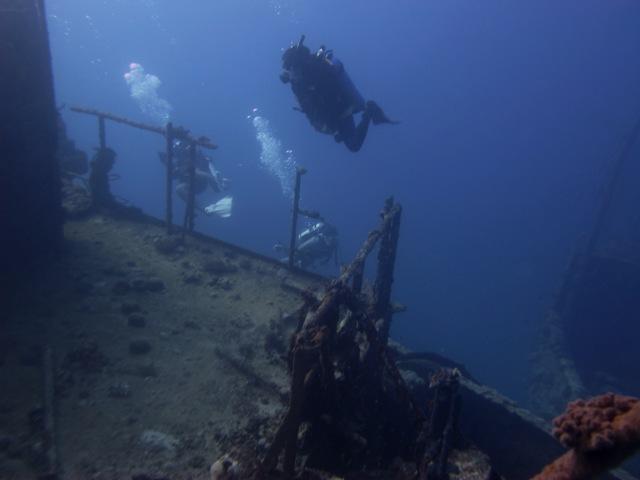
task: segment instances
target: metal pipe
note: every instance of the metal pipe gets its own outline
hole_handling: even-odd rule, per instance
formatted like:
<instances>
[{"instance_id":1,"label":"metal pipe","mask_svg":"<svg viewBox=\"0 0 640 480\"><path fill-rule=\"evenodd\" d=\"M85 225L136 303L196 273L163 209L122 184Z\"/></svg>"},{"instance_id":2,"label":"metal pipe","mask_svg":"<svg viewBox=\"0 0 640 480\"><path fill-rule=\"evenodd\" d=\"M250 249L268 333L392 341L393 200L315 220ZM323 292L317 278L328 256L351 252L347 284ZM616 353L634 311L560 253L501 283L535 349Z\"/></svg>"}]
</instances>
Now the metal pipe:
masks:
<instances>
[{"instance_id":1,"label":"metal pipe","mask_svg":"<svg viewBox=\"0 0 640 480\"><path fill-rule=\"evenodd\" d=\"M296 171L296 177L294 193L291 227L288 264L289 268L293 268L295 258L297 226L297 222L299 210L299 203L301 183L301 178L307 171L302 167L298 167Z\"/></svg>"},{"instance_id":2,"label":"metal pipe","mask_svg":"<svg viewBox=\"0 0 640 480\"><path fill-rule=\"evenodd\" d=\"M189 175L188 198L188 222L187 226L190 233L194 230L195 210L195 173L196 155L197 151L195 142L192 142L189 147Z\"/></svg>"},{"instance_id":3,"label":"metal pipe","mask_svg":"<svg viewBox=\"0 0 640 480\"><path fill-rule=\"evenodd\" d=\"M105 118L115 122L128 125L140 129L160 134L165 136L166 134L165 128L159 127L138 122L106 112L99 111L94 109L79 107L70 107L71 111ZM204 137L194 138L185 130L178 131L178 128L174 128L174 137L188 142L193 142L200 147L208 149L216 149L217 145L213 144L208 138Z\"/></svg>"},{"instance_id":4,"label":"metal pipe","mask_svg":"<svg viewBox=\"0 0 640 480\"><path fill-rule=\"evenodd\" d=\"M173 202L172 198L173 186L173 127L171 122L169 122L166 127L166 206L165 219L167 234L172 234L172 208Z\"/></svg>"},{"instance_id":5,"label":"metal pipe","mask_svg":"<svg viewBox=\"0 0 640 480\"><path fill-rule=\"evenodd\" d=\"M346 285L353 276L364 270L365 261L370 252L372 251L380 237L392 227L392 223L398 210L401 208L399 204L395 204L391 210L384 212L380 226L375 230L371 231L352 262L345 268L337 279L332 283L337 284Z\"/></svg>"}]
</instances>

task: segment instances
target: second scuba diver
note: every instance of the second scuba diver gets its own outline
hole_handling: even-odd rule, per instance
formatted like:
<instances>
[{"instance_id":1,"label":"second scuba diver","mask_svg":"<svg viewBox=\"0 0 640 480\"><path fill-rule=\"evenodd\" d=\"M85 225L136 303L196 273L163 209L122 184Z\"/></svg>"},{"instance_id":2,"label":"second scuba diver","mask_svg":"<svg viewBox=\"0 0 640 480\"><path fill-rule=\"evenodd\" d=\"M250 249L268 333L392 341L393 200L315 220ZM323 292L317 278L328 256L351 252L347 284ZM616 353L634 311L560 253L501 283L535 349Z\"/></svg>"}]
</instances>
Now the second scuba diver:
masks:
<instances>
[{"instance_id":1,"label":"second scuba diver","mask_svg":"<svg viewBox=\"0 0 640 480\"><path fill-rule=\"evenodd\" d=\"M313 268L319 265L324 264L333 258L337 266L338 244L338 230L332 225L323 220L320 220L304 230L297 236L293 262L296 267L304 269ZM274 250L281 252L285 251L285 246L279 243L274 246ZM288 262L289 258L285 257L280 261Z\"/></svg>"},{"instance_id":2,"label":"second scuba diver","mask_svg":"<svg viewBox=\"0 0 640 480\"><path fill-rule=\"evenodd\" d=\"M228 179L224 178L214 166L210 158L205 156L199 148L196 152L195 162L194 193L198 195L203 193L209 188L214 194L220 194L228 188ZM189 185L189 145L177 139L173 144L174 162L173 176L176 181L176 194L187 204ZM225 196L221 199L207 206L203 206L196 202L195 208L207 215L216 215L223 218L231 217L232 201L232 196ZM161 162L166 164L166 153L159 153Z\"/></svg>"}]
</instances>

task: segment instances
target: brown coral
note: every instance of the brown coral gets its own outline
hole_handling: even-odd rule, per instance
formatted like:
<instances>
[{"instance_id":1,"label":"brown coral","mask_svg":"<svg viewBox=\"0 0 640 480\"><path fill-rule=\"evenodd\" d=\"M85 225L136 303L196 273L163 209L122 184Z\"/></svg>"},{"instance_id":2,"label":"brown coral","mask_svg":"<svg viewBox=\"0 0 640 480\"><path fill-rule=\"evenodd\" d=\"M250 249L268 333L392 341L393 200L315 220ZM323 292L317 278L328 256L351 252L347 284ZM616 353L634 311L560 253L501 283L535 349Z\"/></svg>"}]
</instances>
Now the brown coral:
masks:
<instances>
[{"instance_id":1,"label":"brown coral","mask_svg":"<svg viewBox=\"0 0 640 480\"><path fill-rule=\"evenodd\" d=\"M555 419L553 434L562 444L571 450L546 467L534 480L577 480L590 479L618 465L640 448L640 399L608 393L588 400L577 400L569 404L565 413Z\"/></svg>"}]
</instances>

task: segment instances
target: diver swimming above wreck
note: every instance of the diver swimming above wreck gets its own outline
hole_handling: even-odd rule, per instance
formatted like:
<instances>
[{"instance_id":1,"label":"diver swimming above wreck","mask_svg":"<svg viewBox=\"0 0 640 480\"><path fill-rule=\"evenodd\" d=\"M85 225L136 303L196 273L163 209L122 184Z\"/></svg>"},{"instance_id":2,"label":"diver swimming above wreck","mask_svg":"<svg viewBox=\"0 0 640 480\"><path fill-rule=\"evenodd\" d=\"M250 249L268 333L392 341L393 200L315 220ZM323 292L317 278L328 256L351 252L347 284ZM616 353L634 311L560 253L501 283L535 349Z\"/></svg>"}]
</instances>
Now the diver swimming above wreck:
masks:
<instances>
[{"instance_id":1,"label":"diver swimming above wreck","mask_svg":"<svg viewBox=\"0 0 640 480\"><path fill-rule=\"evenodd\" d=\"M283 83L290 83L293 92L299 103L299 110L305 114L312 125L317 131L334 136L335 142L342 143L351 151L356 152L360 150L368 133L369 124L397 124L398 122L389 119L377 103L371 100L366 102L353 83L341 61L334 57L332 50L328 50L322 45L314 54L304 44L304 34L298 43L288 48L282 56L283 68L280 78ZM363 113L357 126L354 117L357 113Z\"/></svg>"}]
</instances>

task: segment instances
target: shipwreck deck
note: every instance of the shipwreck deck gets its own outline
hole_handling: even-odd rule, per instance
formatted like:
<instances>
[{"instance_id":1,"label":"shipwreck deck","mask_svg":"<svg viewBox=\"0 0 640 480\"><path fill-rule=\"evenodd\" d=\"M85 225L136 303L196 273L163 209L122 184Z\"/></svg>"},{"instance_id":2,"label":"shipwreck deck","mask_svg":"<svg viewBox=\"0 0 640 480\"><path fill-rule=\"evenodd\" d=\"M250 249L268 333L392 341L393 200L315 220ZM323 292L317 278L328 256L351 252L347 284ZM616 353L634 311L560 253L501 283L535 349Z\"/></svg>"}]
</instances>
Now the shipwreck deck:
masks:
<instances>
[{"instance_id":1,"label":"shipwreck deck","mask_svg":"<svg viewBox=\"0 0 640 480\"><path fill-rule=\"evenodd\" d=\"M54 463L64 479L209 480L209 466L235 446L250 443L256 456L265 457L289 402L291 382L287 362L290 340L300 317L296 312L313 291L319 297L328 282L316 275L286 269L276 261L202 235L188 235L184 244L166 235L162 224L142 215L132 219L95 215L66 223L64 250L57 260L17 288L0 344L0 479L36 479ZM457 471L449 478L470 480L498 478L490 463L506 478L527 478L563 451L536 419L468 379L462 381L461 433L485 453L469 444L462 450L452 450L448 461ZM398 364L420 406L429 404L428 381L443 365L431 355L401 355ZM404 351L396 344L393 351Z\"/></svg>"},{"instance_id":2,"label":"shipwreck deck","mask_svg":"<svg viewBox=\"0 0 640 480\"><path fill-rule=\"evenodd\" d=\"M41 353L46 346L53 348L57 366L58 453L67 478L129 479L134 472L170 473L172 478L208 478L208 466L218 457L229 435L250 428L260 436L260 418L271 418L285 407L289 381L285 362L287 329L294 330L286 315L301 303L295 288L320 288L321 277L283 270L278 263L211 239L188 237L186 247L165 242L161 226L94 215L85 220L68 222L65 227L65 252L54 266L40 273L36 282L21 290L8 323L9 337L3 344L0 386L4 393L0 402L0 425L6 425L7 459L0 462L0 478L30 478L28 464L38 464L37 450L28 433L43 401Z\"/></svg>"}]
</instances>

